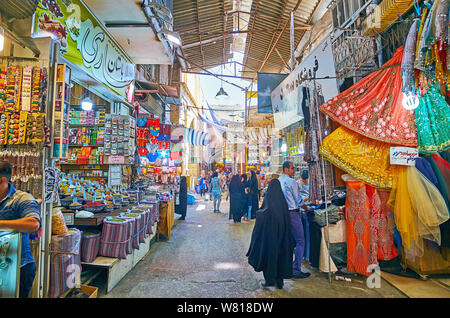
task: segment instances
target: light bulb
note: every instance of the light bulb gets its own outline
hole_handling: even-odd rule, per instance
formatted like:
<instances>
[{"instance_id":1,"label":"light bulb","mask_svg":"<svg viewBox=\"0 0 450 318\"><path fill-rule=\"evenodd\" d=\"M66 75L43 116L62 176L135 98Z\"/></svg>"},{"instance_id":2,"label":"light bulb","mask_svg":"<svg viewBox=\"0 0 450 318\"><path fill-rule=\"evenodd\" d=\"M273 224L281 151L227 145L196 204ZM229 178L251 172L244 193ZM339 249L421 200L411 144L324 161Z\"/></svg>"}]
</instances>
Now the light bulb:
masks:
<instances>
[{"instance_id":1,"label":"light bulb","mask_svg":"<svg viewBox=\"0 0 450 318\"><path fill-rule=\"evenodd\" d=\"M409 92L405 93L403 91L402 105L405 109L409 110L413 110L419 106L419 99L413 92Z\"/></svg>"},{"instance_id":2,"label":"light bulb","mask_svg":"<svg viewBox=\"0 0 450 318\"><path fill-rule=\"evenodd\" d=\"M83 110L88 111L92 110L93 103L91 99L88 97L84 99L81 104Z\"/></svg>"}]
</instances>

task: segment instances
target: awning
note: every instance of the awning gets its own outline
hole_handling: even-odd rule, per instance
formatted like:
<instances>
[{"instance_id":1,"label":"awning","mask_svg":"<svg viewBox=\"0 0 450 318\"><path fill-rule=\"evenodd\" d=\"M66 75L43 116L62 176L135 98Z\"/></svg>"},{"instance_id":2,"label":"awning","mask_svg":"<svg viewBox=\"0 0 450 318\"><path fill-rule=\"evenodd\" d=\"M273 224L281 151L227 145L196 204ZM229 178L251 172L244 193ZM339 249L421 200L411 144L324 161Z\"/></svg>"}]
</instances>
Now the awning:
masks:
<instances>
[{"instance_id":1,"label":"awning","mask_svg":"<svg viewBox=\"0 0 450 318\"><path fill-rule=\"evenodd\" d=\"M136 86L135 94L146 94L144 93L150 94L156 99L161 101L167 104L181 105L181 99L179 98L178 91L176 87L158 83L140 80L136 80Z\"/></svg>"},{"instance_id":2,"label":"awning","mask_svg":"<svg viewBox=\"0 0 450 318\"><path fill-rule=\"evenodd\" d=\"M160 102L157 101L151 94L147 93L137 94L135 92L135 101L139 103L141 107L151 114L157 115L158 117L162 116L164 109Z\"/></svg>"},{"instance_id":3,"label":"awning","mask_svg":"<svg viewBox=\"0 0 450 318\"><path fill-rule=\"evenodd\" d=\"M226 127L219 125L209 120L203 116L199 114L200 119L206 123L210 125L218 130L219 130L223 132L224 132L228 129Z\"/></svg>"},{"instance_id":4,"label":"awning","mask_svg":"<svg viewBox=\"0 0 450 318\"><path fill-rule=\"evenodd\" d=\"M211 137L210 134L189 128L185 128L185 131L184 140L188 142L189 144L199 146L203 146L207 145L210 141Z\"/></svg>"}]
</instances>

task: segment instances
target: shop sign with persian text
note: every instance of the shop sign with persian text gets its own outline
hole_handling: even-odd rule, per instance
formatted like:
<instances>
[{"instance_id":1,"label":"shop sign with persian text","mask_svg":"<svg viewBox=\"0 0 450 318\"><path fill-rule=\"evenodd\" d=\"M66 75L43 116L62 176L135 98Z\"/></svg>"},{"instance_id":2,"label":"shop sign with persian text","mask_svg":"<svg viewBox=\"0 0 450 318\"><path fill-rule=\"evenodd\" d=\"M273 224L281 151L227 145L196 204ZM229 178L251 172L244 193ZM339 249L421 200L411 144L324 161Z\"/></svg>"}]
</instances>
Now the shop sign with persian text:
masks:
<instances>
[{"instance_id":1,"label":"shop sign with persian text","mask_svg":"<svg viewBox=\"0 0 450 318\"><path fill-rule=\"evenodd\" d=\"M60 44L60 55L92 76L121 97L127 98L127 91L134 79L135 71L135 66L120 47L107 32L81 0L39 0L33 19L31 37L51 37Z\"/></svg>"}]
</instances>

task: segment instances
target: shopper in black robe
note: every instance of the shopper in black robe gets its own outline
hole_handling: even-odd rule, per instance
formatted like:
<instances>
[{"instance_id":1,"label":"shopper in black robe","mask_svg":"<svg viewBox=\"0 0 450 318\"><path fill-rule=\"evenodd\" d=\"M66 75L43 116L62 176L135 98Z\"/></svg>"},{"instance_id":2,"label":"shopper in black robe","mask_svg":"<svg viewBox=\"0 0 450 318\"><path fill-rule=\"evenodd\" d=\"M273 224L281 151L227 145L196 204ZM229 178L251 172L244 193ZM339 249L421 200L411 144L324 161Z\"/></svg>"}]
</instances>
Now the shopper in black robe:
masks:
<instances>
[{"instance_id":1,"label":"shopper in black robe","mask_svg":"<svg viewBox=\"0 0 450 318\"><path fill-rule=\"evenodd\" d=\"M255 219L256 217L256 212L259 208L259 197L258 182L257 177L255 171L251 170L251 177L249 183L250 190L250 194L252 206L251 215L251 219Z\"/></svg>"},{"instance_id":2,"label":"shopper in black robe","mask_svg":"<svg viewBox=\"0 0 450 318\"><path fill-rule=\"evenodd\" d=\"M179 214L182 216L178 219L180 220L185 220L187 208L187 185L186 178L185 176L181 176L180 181L179 203L180 204L175 206L175 213Z\"/></svg>"},{"instance_id":3,"label":"shopper in black robe","mask_svg":"<svg viewBox=\"0 0 450 318\"><path fill-rule=\"evenodd\" d=\"M249 263L257 272L263 271L265 282L261 285L265 288L269 288L275 286L279 289L283 289L283 279L292 278L294 241L291 232L290 220L288 206L282 191L279 180L274 179L270 181L261 209L256 212L256 220L252 235L249 249L246 255Z\"/></svg>"},{"instance_id":4,"label":"shopper in black robe","mask_svg":"<svg viewBox=\"0 0 450 318\"><path fill-rule=\"evenodd\" d=\"M249 183L247 179L247 174L242 174L241 177L241 192L242 196L241 207L241 216L246 217L248 214L248 208L250 205L250 198L248 193Z\"/></svg>"},{"instance_id":5,"label":"shopper in black robe","mask_svg":"<svg viewBox=\"0 0 450 318\"><path fill-rule=\"evenodd\" d=\"M230 206L230 214L234 221L234 223L238 223L241 221L242 213L242 206L243 198L242 194L244 190L242 184L240 180L240 176L238 175L233 175L230 182L229 186Z\"/></svg>"}]
</instances>

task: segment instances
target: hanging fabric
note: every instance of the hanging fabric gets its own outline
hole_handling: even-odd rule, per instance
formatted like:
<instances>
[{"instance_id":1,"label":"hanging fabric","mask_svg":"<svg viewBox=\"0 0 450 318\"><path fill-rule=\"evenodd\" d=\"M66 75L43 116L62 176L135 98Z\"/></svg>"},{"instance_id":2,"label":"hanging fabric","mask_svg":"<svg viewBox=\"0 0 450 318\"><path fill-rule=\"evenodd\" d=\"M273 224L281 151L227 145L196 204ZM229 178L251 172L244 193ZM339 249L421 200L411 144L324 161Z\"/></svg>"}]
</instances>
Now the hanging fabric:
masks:
<instances>
[{"instance_id":1,"label":"hanging fabric","mask_svg":"<svg viewBox=\"0 0 450 318\"><path fill-rule=\"evenodd\" d=\"M342 126L341 126L324 139L320 149L320 154L336 166L357 178L377 188L388 189L392 187L394 174L390 162L389 154L391 145L362 136Z\"/></svg>"},{"instance_id":2,"label":"hanging fabric","mask_svg":"<svg viewBox=\"0 0 450 318\"><path fill-rule=\"evenodd\" d=\"M415 124L417 128L418 149L420 153L433 153L445 151L450 148L450 108L445 99L439 92L435 86L432 86L424 96L419 99L419 105L415 110Z\"/></svg>"},{"instance_id":3,"label":"hanging fabric","mask_svg":"<svg viewBox=\"0 0 450 318\"><path fill-rule=\"evenodd\" d=\"M381 69L371 74L360 81L347 90L320 106L320 110L334 120L352 130L360 134L373 139L390 143L408 146L417 146L416 130L414 122L414 111L406 110L402 105L402 80L400 64L402 60L403 52L403 47L399 47L394 54L393 58L383 65Z\"/></svg>"}]
</instances>

